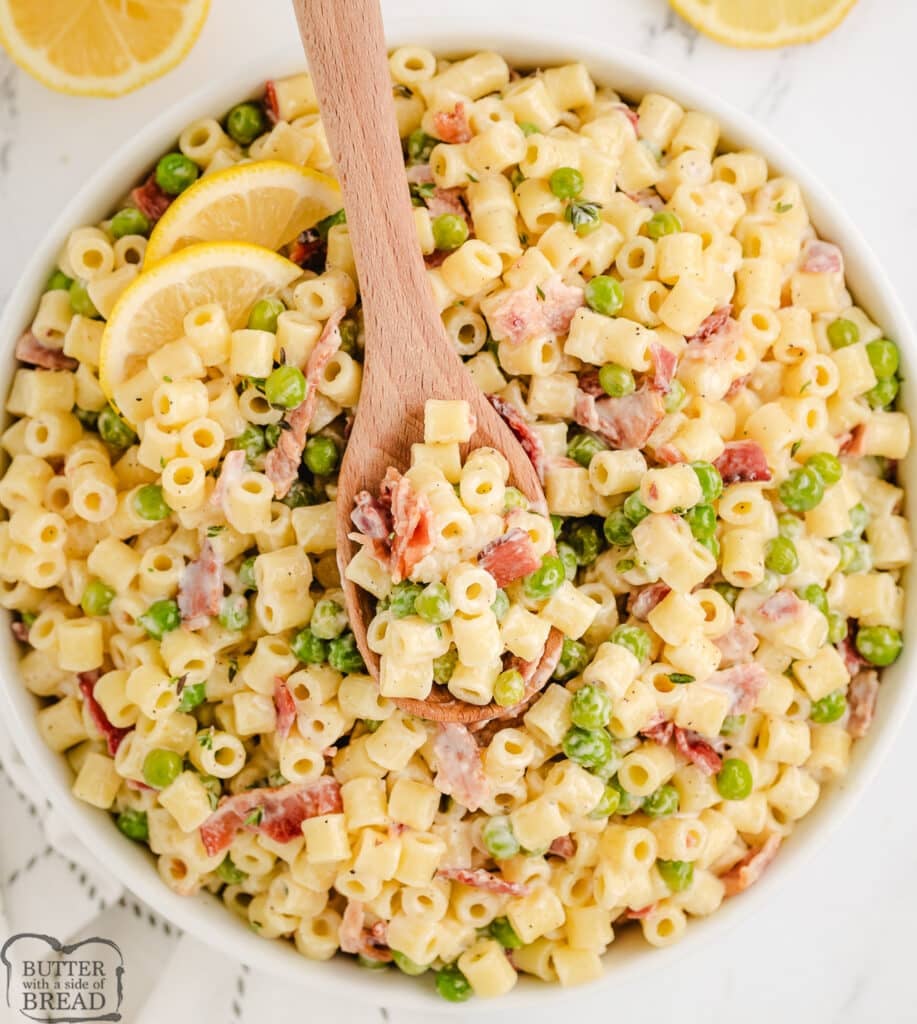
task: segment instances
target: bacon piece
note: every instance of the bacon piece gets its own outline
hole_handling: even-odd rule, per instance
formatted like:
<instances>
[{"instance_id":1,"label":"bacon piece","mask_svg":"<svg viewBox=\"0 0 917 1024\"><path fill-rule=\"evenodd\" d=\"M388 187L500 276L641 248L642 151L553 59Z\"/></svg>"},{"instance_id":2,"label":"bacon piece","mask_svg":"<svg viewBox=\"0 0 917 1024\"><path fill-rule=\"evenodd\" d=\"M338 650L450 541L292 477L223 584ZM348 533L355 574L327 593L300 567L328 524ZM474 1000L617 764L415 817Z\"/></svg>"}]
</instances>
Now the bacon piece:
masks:
<instances>
[{"instance_id":1,"label":"bacon piece","mask_svg":"<svg viewBox=\"0 0 917 1024\"><path fill-rule=\"evenodd\" d=\"M297 710L295 701L289 689L284 681L278 677L275 683L273 699L276 712L276 733L283 738L287 737L296 718Z\"/></svg>"},{"instance_id":2,"label":"bacon piece","mask_svg":"<svg viewBox=\"0 0 917 1024\"><path fill-rule=\"evenodd\" d=\"M370 539L390 543L392 530L391 505L387 505L378 499L373 497L368 491L361 491L355 497L355 507L351 514L351 520L359 532Z\"/></svg>"},{"instance_id":3,"label":"bacon piece","mask_svg":"<svg viewBox=\"0 0 917 1024\"><path fill-rule=\"evenodd\" d=\"M759 643L758 637L745 618L737 617L730 631L712 641L721 650L723 667L749 662Z\"/></svg>"},{"instance_id":4,"label":"bacon piece","mask_svg":"<svg viewBox=\"0 0 917 1024\"><path fill-rule=\"evenodd\" d=\"M307 435L308 427L313 417L317 400L317 385L328 362L339 349L342 342L339 326L346 312L346 307L341 307L332 314L327 321L320 337L309 357L306 368L306 395L302 402L291 411L287 418L287 429L282 430L277 445L268 454L265 460L265 473L272 482L277 498L284 498L297 478Z\"/></svg>"},{"instance_id":5,"label":"bacon piece","mask_svg":"<svg viewBox=\"0 0 917 1024\"><path fill-rule=\"evenodd\" d=\"M655 212L662 210L665 206L665 202L659 194L652 188L647 188L633 192L627 193L628 198L637 203Z\"/></svg>"},{"instance_id":6,"label":"bacon piece","mask_svg":"<svg viewBox=\"0 0 917 1024\"><path fill-rule=\"evenodd\" d=\"M704 320L696 333L688 339L688 343L682 355L682 359L694 359L709 362L727 362L733 358L737 351L740 338L740 330L738 322L730 317L731 306L726 306L717 310Z\"/></svg>"},{"instance_id":7,"label":"bacon piece","mask_svg":"<svg viewBox=\"0 0 917 1024\"><path fill-rule=\"evenodd\" d=\"M109 754L114 757L122 741L133 728L116 727L110 722L101 706L94 697L93 692L95 686L102 673L99 669L77 674L78 685L88 709L93 722L106 741Z\"/></svg>"},{"instance_id":8,"label":"bacon piece","mask_svg":"<svg viewBox=\"0 0 917 1024\"><path fill-rule=\"evenodd\" d=\"M776 834L771 834L762 846L753 848L735 865L720 878L725 883L725 892L727 896L733 896L745 891L758 880L776 856L781 843L781 837Z\"/></svg>"},{"instance_id":9,"label":"bacon piece","mask_svg":"<svg viewBox=\"0 0 917 1024\"><path fill-rule=\"evenodd\" d=\"M459 100L451 110L442 110L434 114L433 121L434 132L441 141L452 144L469 142L472 136L465 108L465 103Z\"/></svg>"},{"instance_id":10,"label":"bacon piece","mask_svg":"<svg viewBox=\"0 0 917 1024\"><path fill-rule=\"evenodd\" d=\"M492 575L500 588L538 569L541 563L530 536L519 527L513 527L505 534L486 545L478 555L478 564Z\"/></svg>"},{"instance_id":11,"label":"bacon piece","mask_svg":"<svg viewBox=\"0 0 917 1024\"><path fill-rule=\"evenodd\" d=\"M672 350L654 341L650 346L653 368L652 375L649 380L650 388L665 394L669 392L677 364L677 356Z\"/></svg>"},{"instance_id":12,"label":"bacon piece","mask_svg":"<svg viewBox=\"0 0 917 1024\"><path fill-rule=\"evenodd\" d=\"M576 851L576 845L573 839L570 835L564 835L553 840L548 849L547 853L564 859L568 859L574 855Z\"/></svg>"},{"instance_id":13,"label":"bacon piece","mask_svg":"<svg viewBox=\"0 0 917 1024\"><path fill-rule=\"evenodd\" d=\"M454 722L439 725L433 744L433 748L437 763L437 773L433 782L441 792L452 797L461 805L472 811L477 810L488 797L490 788L483 767L477 743L465 725Z\"/></svg>"},{"instance_id":14,"label":"bacon piece","mask_svg":"<svg viewBox=\"0 0 917 1024\"><path fill-rule=\"evenodd\" d=\"M545 461L544 448L541 439L534 432L517 409L509 402L493 394L488 394L487 397L493 407L504 421L532 462L540 481L544 483Z\"/></svg>"},{"instance_id":15,"label":"bacon piece","mask_svg":"<svg viewBox=\"0 0 917 1024\"><path fill-rule=\"evenodd\" d=\"M800 270L807 273L830 273L843 272L844 267L843 256L839 247L834 244L815 239L806 242L803 248L801 261Z\"/></svg>"},{"instance_id":16,"label":"bacon piece","mask_svg":"<svg viewBox=\"0 0 917 1024\"><path fill-rule=\"evenodd\" d=\"M425 201L431 217L435 217L446 214L458 216L471 226L470 219L466 208L461 199L462 191L458 188L447 189L437 187Z\"/></svg>"},{"instance_id":17,"label":"bacon piece","mask_svg":"<svg viewBox=\"0 0 917 1024\"><path fill-rule=\"evenodd\" d=\"M656 461L664 465L672 465L687 461L685 454L675 445L671 443L665 443L654 449L653 454Z\"/></svg>"},{"instance_id":18,"label":"bacon piece","mask_svg":"<svg viewBox=\"0 0 917 1024\"><path fill-rule=\"evenodd\" d=\"M131 191L131 198L136 207L154 224L162 217L173 201L173 197L162 191L155 179L155 173L151 173L144 183Z\"/></svg>"},{"instance_id":19,"label":"bacon piece","mask_svg":"<svg viewBox=\"0 0 917 1024\"><path fill-rule=\"evenodd\" d=\"M866 735L871 725L874 716L879 690L878 673L872 670L858 672L849 684L847 695L849 714L847 729L852 738L859 739Z\"/></svg>"},{"instance_id":20,"label":"bacon piece","mask_svg":"<svg viewBox=\"0 0 917 1024\"><path fill-rule=\"evenodd\" d=\"M132 778L128 778L123 781L128 788L137 792L155 792L154 787L150 786L144 782Z\"/></svg>"},{"instance_id":21,"label":"bacon piece","mask_svg":"<svg viewBox=\"0 0 917 1024\"><path fill-rule=\"evenodd\" d=\"M728 400L738 394L742 389L746 387L750 379L750 375L746 374L733 380L729 386L724 396L724 400Z\"/></svg>"},{"instance_id":22,"label":"bacon piece","mask_svg":"<svg viewBox=\"0 0 917 1024\"><path fill-rule=\"evenodd\" d=\"M496 340L504 340L511 345L519 345L543 332L546 326L534 284L505 292L493 306L487 316L488 323Z\"/></svg>"},{"instance_id":23,"label":"bacon piece","mask_svg":"<svg viewBox=\"0 0 917 1024\"><path fill-rule=\"evenodd\" d=\"M792 590L780 589L756 609L759 615L768 622L787 622L798 616L803 604Z\"/></svg>"},{"instance_id":24,"label":"bacon piece","mask_svg":"<svg viewBox=\"0 0 917 1024\"><path fill-rule=\"evenodd\" d=\"M29 644L29 628L24 621L18 619L11 621L10 626L13 637L21 643Z\"/></svg>"},{"instance_id":25,"label":"bacon piece","mask_svg":"<svg viewBox=\"0 0 917 1024\"><path fill-rule=\"evenodd\" d=\"M407 181L411 184L432 184L434 180L431 168L427 162L422 164L414 164L406 169L406 175Z\"/></svg>"},{"instance_id":26,"label":"bacon piece","mask_svg":"<svg viewBox=\"0 0 917 1024\"><path fill-rule=\"evenodd\" d=\"M379 962L389 962L392 958L391 952L387 947L387 930L385 922L380 920L368 927L365 923L365 909L362 901L348 900L339 929L339 945L343 952L360 955Z\"/></svg>"},{"instance_id":27,"label":"bacon piece","mask_svg":"<svg viewBox=\"0 0 917 1024\"><path fill-rule=\"evenodd\" d=\"M642 920L649 916L656 908L656 904L655 902L640 908L633 909L628 908L624 915L627 920Z\"/></svg>"},{"instance_id":28,"label":"bacon piece","mask_svg":"<svg viewBox=\"0 0 917 1024\"><path fill-rule=\"evenodd\" d=\"M639 125L639 116L636 111L623 102L612 105L613 109L620 112L626 117L634 132L636 137Z\"/></svg>"},{"instance_id":29,"label":"bacon piece","mask_svg":"<svg viewBox=\"0 0 917 1024\"><path fill-rule=\"evenodd\" d=\"M693 730L687 730L675 725L673 731L676 748L679 752L706 775L712 775L719 771L722 766L722 759L710 742Z\"/></svg>"},{"instance_id":30,"label":"bacon piece","mask_svg":"<svg viewBox=\"0 0 917 1024\"><path fill-rule=\"evenodd\" d=\"M78 365L78 361L64 354L62 350L48 346L42 342L30 331L26 331L18 338L15 349L15 357L24 363L45 369L56 370L75 370Z\"/></svg>"},{"instance_id":31,"label":"bacon piece","mask_svg":"<svg viewBox=\"0 0 917 1024\"><path fill-rule=\"evenodd\" d=\"M607 397L598 400L578 390L574 410L574 419L581 426L595 433L615 449L643 447L652 433L665 416L663 396L657 391L642 386L637 392L618 398Z\"/></svg>"},{"instance_id":32,"label":"bacon piece","mask_svg":"<svg viewBox=\"0 0 917 1024\"><path fill-rule=\"evenodd\" d=\"M849 631L848 634L835 646L843 660L845 666L850 676L854 677L869 664L859 653L856 648L854 641Z\"/></svg>"},{"instance_id":33,"label":"bacon piece","mask_svg":"<svg viewBox=\"0 0 917 1024\"><path fill-rule=\"evenodd\" d=\"M697 331L685 340L689 343L706 341L721 330L729 320L732 312L732 304L728 304L715 310L702 321Z\"/></svg>"},{"instance_id":34,"label":"bacon piece","mask_svg":"<svg viewBox=\"0 0 917 1024\"><path fill-rule=\"evenodd\" d=\"M201 629L208 625L210 617L219 613L223 595L223 562L216 552L209 539L204 539L198 558L185 566L180 575L178 598L178 603L184 625L191 630Z\"/></svg>"},{"instance_id":35,"label":"bacon piece","mask_svg":"<svg viewBox=\"0 0 917 1024\"><path fill-rule=\"evenodd\" d=\"M558 275L553 275L542 284L543 300L541 310L544 321L548 329L556 334L565 334L569 331L572 320L577 310L584 305L584 288L565 285Z\"/></svg>"},{"instance_id":36,"label":"bacon piece","mask_svg":"<svg viewBox=\"0 0 917 1024\"><path fill-rule=\"evenodd\" d=\"M267 116L272 124L276 124L280 119L279 103L277 98L275 82L272 80L267 80L265 84L264 105Z\"/></svg>"},{"instance_id":37,"label":"bacon piece","mask_svg":"<svg viewBox=\"0 0 917 1024\"><path fill-rule=\"evenodd\" d=\"M225 502L228 489L240 481L245 469L246 461L245 452L241 449L234 449L225 454L215 486L210 498L210 503L214 506L221 508L225 514Z\"/></svg>"},{"instance_id":38,"label":"bacon piece","mask_svg":"<svg viewBox=\"0 0 917 1024\"><path fill-rule=\"evenodd\" d=\"M291 246L288 259L306 269L318 272L324 268L327 256L327 240L322 238L316 230L309 230L302 233Z\"/></svg>"},{"instance_id":39,"label":"bacon piece","mask_svg":"<svg viewBox=\"0 0 917 1024\"><path fill-rule=\"evenodd\" d=\"M437 876L491 893L519 897L527 895L531 887L525 883L511 882L483 868L476 869L453 867L445 867L437 870Z\"/></svg>"},{"instance_id":40,"label":"bacon piece","mask_svg":"<svg viewBox=\"0 0 917 1024\"><path fill-rule=\"evenodd\" d=\"M290 783L281 787L268 787L249 790L224 798L216 810L200 825L200 834L207 853L212 856L225 850L230 846L237 832L242 828L266 835L277 843L287 843L301 834L301 825L304 820L318 816L341 812L343 808L338 782L332 776L323 776L310 784ZM245 821L260 811L249 823Z\"/></svg>"},{"instance_id":41,"label":"bacon piece","mask_svg":"<svg viewBox=\"0 0 917 1024\"><path fill-rule=\"evenodd\" d=\"M732 715L741 715L753 710L760 692L768 682L768 673L759 663L738 664L716 672L707 680L708 684L726 690L732 697L732 703L728 713Z\"/></svg>"},{"instance_id":42,"label":"bacon piece","mask_svg":"<svg viewBox=\"0 0 917 1024\"><path fill-rule=\"evenodd\" d=\"M599 371L595 369L582 372L578 377L578 389L587 395L596 398L604 397L607 394L601 385L599 379Z\"/></svg>"},{"instance_id":43,"label":"bacon piece","mask_svg":"<svg viewBox=\"0 0 917 1024\"><path fill-rule=\"evenodd\" d=\"M648 724L641 732L642 735L659 744L664 746L671 742L674 733L675 725L671 720L666 719L663 712L657 711Z\"/></svg>"},{"instance_id":44,"label":"bacon piece","mask_svg":"<svg viewBox=\"0 0 917 1024\"><path fill-rule=\"evenodd\" d=\"M628 597L627 610L635 617L645 622L650 612L670 593L671 589L668 585L661 581L645 585L630 593Z\"/></svg>"},{"instance_id":45,"label":"bacon piece","mask_svg":"<svg viewBox=\"0 0 917 1024\"><path fill-rule=\"evenodd\" d=\"M859 457L865 454L865 447L866 429L865 424L858 424L849 432L843 438L840 445L840 454L852 457Z\"/></svg>"},{"instance_id":46,"label":"bacon piece","mask_svg":"<svg viewBox=\"0 0 917 1024\"><path fill-rule=\"evenodd\" d=\"M416 565L433 550L432 510L426 496L417 492L407 477L390 467L383 482L383 491L391 496L392 535L390 565L393 580L396 584L408 578Z\"/></svg>"},{"instance_id":47,"label":"bacon piece","mask_svg":"<svg viewBox=\"0 0 917 1024\"><path fill-rule=\"evenodd\" d=\"M724 483L764 481L770 481L772 477L764 451L758 443L750 440L741 440L726 443L724 450L714 463L722 478Z\"/></svg>"}]
</instances>

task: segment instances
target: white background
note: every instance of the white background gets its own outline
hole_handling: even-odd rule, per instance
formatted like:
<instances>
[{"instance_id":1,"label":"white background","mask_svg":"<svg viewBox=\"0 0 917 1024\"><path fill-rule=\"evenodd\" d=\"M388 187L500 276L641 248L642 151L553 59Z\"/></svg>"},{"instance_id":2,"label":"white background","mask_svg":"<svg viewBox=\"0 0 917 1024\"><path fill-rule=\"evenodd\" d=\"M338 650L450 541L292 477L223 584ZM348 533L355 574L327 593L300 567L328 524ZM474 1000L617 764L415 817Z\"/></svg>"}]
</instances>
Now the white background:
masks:
<instances>
[{"instance_id":1,"label":"white background","mask_svg":"<svg viewBox=\"0 0 917 1024\"><path fill-rule=\"evenodd\" d=\"M917 901L917 839L911 730L917 731L917 711L903 727L897 745L858 811L765 909L719 942L689 955L657 976L568 997L553 1009L524 1011L527 1024L556 1019L559 1011L569 1020L720 1021L736 1018L747 1024L806 1021L812 1024L915 1021L913 920ZM912 314L917 310L913 240L917 234L917 152L913 108L917 78L917 6L903 0L862 0L839 31L815 46L763 53L730 50L698 37L659 0L465 0L447 5L438 0L388 0L384 5L387 18L459 10L472 21L499 8L508 25L519 18L562 36L567 30L637 50L684 73L762 120L813 168L861 227ZM7 295L26 257L74 190L155 113L208 79L249 60L295 31L287 0L214 0L210 20L189 59L176 71L137 94L115 101L89 101L53 95L0 59L0 297ZM18 878L17 911L43 902L40 887L22 890L23 837L0 829L0 884ZM281 1019L280 994L270 984L251 978L237 1020L256 1021ZM380 1012L349 1007L343 995L334 1003L339 1020L380 1020ZM432 1015L390 1013L394 1021L430 1020ZM489 1012L478 1002L474 1016ZM309 1022L308 1008L296 1017Z\"/></svg>"}]
</instances>

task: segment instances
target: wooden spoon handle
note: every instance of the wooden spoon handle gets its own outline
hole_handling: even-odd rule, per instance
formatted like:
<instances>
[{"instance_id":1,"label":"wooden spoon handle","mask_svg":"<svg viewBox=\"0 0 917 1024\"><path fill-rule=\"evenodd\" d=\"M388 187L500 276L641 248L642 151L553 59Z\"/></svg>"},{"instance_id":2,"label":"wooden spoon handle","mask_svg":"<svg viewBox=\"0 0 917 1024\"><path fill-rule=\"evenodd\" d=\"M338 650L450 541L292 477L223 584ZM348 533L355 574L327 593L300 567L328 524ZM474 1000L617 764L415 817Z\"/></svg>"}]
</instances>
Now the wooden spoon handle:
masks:
<instances>
[{"instance_id":1,"label":"wooden spoon handle","mask_svg":"<svg viewBox=\"0 0 917 1024\"><path fill-rule=\"evenodd\" d=\"M393 101L379 0L292 0L348 213L348 225L364 303L364 315L382 324L402 324L404 334L422 335L417 320L435 315L416 236ZM357 183L361 191L358 202L351 192ZM398 338L386 338L386 343L398 344Z\"/></svg>"}]
</instances>

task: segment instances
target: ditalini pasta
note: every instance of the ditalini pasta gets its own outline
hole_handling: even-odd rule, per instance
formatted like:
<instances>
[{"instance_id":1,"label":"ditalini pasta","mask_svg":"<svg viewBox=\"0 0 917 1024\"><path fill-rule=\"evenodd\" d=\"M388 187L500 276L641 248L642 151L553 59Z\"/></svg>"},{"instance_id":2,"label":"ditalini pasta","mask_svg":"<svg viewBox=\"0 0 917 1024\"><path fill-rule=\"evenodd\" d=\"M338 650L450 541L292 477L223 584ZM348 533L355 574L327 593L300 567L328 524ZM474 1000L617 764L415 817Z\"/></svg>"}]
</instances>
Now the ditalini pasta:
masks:
<instances>
[{"instance_id":1,"label":"ditalini pasta","mask_svg":"<svg viewBox=\"0 0 917 1024\"><path fill-rule=\"evenodd\" d=\"M328 172L332 166L308 75L269 83L263 100L193 123L121 210L71 234L20 344L2 444L11 459L0 482L0 597L22 646L21 681L40 700L39 731L72 765L75 796L111 813L125 836L149 845L165 884L183 894L209 890L265 937L288 940L311 959L353 953L364 964L429 975L447 1000L507 993L521 972L569 986L595 978L619 928L636 927L658 947L756 881L822 790L845 773L852 743L870 728L882 668L902 649L902 572L912 552L894 465L909 450L909 420L896 407L899 351L846 290L842 252L815 235L800 188L754 152L729 149L714 119L654 93L631 105L575 64L517 75L496 52L447 63L421 47L403 47L389 59L420 246L449 338L542 475L548 516L512 487L500 452L467 449L474 425L463 402L431 402L409 467L393 467L377 495L362 494L353 518L361 546L348 574L376 600L368 641L382 659L379 684L367 673L346 620L335 555L335 473L360 389L362 333L357 284L343 210L283 249L303 276L232 325L219 303L191 309L178 336L148 357L127 424L99 387L99 351L105 320L142 265L148 233L176 195L210 172L249 160L278 159Z\"/></svg>"}]
</instances>

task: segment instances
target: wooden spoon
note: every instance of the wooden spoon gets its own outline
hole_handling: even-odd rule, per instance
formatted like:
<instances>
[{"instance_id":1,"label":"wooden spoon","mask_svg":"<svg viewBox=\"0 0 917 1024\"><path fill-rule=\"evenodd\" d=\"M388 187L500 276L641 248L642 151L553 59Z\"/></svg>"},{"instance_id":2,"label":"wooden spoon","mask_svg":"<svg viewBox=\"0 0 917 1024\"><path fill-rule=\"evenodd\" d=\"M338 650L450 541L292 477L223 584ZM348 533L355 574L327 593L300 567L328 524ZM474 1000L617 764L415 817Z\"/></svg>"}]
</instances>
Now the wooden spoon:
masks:
<instances>
[{"instance_id":1,"label":"wooden spoon","mask_svg":"<svg viewBox=\"0 0 917 1024\"><path fill-rule=\"evenodd\" d=\"M411 444L423 438L424 405L427 399L465 399L477 419L471 447L489 446L500 450L508 460L512 482L539 508L546 507L538 476L530 460L498 414L471 379L447 337L429 285L416 234L394 106L379 0L292 0L344 199L351 242L359 277L365 330L365 348L361 396L340 471L337 494L337 550L348 613L357 644L370 672L378 679L378 658L366 645L366 627L373 613L369 596L343 576L355 550L349 536L355 495L363 489L375 492L390 465L402 470L410 465ZM441 689L426 702L404 701L411 713L440 720L479 721L507 711L495 705L480 707L454 699Z\"/></svg>"}]
</instances>

